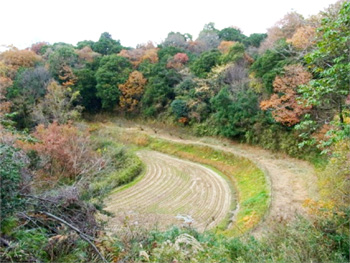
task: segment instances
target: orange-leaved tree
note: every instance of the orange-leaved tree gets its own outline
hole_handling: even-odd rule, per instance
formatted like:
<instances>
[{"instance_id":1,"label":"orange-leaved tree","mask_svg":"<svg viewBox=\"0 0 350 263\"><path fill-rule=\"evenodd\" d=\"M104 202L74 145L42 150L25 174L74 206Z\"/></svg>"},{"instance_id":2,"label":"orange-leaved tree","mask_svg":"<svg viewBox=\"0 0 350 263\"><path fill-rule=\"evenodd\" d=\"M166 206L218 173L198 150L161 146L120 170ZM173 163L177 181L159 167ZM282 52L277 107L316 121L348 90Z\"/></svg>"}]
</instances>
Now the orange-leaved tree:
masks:
<instances>
[{"instance_id":1,"label":"orange-leaved tree","mask_svg":"<svg viewBox=\"0 0 350 263\"><path fill-rule=\"evenodd\" d=\"M221 41L220 46L219 44L218 49L221 53L225 54L229 53L230 49L236 42L232 41Z\"/></svg>"},{"instance_id":2,"label":"orange-leaved tree","mask_svg":"<svg viewBox=\"0 0 350 263\"><path fill-rule=\"evenodd\" d=\"M20 50L16 48L12 48L12 49L6 51L0 54L0 60L4 62L3 63L11 68L11 70L16 71L21 67L34 67L36 63L40 61L41 57L34 53L33 51L29 50Z\"/></svg>"},{"instance_id":3,"label":"orange-leaved tree","mask_svg":"<svg viewBox=\"0 0 350 263\"><path fill-rule=\"evenodd\" d=\"M153 43L150 42L144 45L140 45L135 49L126 50L126 49L121 50L121 51L118 55L126 58L130 60L130 61L136 69L143 61L148 61L151 63L157 63L158 61L158 48L154 47Z\"/></svg>"},{"instance_id":4,"label":"orange-leaved tree","mask_svg":"<svg viewBox=\"0 0 350 263\"><path fill-rule=\"evenodd\" d=\"M305 101L302 100L298 95L297 88L301 85L306 84L312 79L312 75L308 72L300 65L292 65L284 67L284 76L276 76L276 77L273 83L274 93L269 100L265 100L260 103L260 108L263 110L272 110L272 114L275 120L287 126L292 126L300 122L300 117L304 114L310 111L311 107L306 105Z\"/></svg>"},{"instance_id":5,"label":"orange-leaved tree","mask_svg":"<svg viewBox=\"0 0 350 263\"><path fill-rule=\"evenodd\" d=\"M6 96L7 90L13 83L13 82L8 76L8 70L9 72L8 66L6 66L1 60L0 62L0 119L4 114L9 112L10 110L11 102L9 101L7 101Z\"/></svg>"},{"instance_id":6,"label":"orange-leaved tree","mask_svg":"<svg viewBox=\"0 0 350 263\"><path fill-rule=\"evenodd\" d=\"M77 79L71 67L67 65L63 65L59 72L59 76L58 77L63 87L69 87L74 86L75 82L76 84Z\"/></svg>"},{"instance_id":7,"label":"orange-leaved tree","mask_svg":"<svg viewBox=\"0 0 350 263\"><path fill-rule=\"evenodd\" d=\"M144 87L148 79L144 78L144 77L142 73L138 71L133 71L129 76L128 80L124 84L120 84L118 87L122 94L120 97L120 107L124 110L130 112L134 111L136 110L140 100L144 91Z\"/></svg>"},{"instance_id":8,"label":"orange-leaved tree","mask_svg":"<svg viewBox=\"0 0 350 263\"><path fill-rule=\"evenodd\" d=\"M79 60L89 62L87 63L92 63L96 57L102 56L98 53L93 51L90 46L86 46L79 50L77 50L74 52L78 55L79 59Z\"/></svg>"},{"instance_id":9,"label":"orange-leaved tree","mask_svg":"<svg viewBox=\"0 0 350 263\"><path fill-rule=\"evenodd\" d=\"M299 27L290 39L287 39L287 42L292 44L292 45L298 49L306 49L310 47L315 43L316 33L316 28L309 25Z\"/></svg>"}]
</instances>

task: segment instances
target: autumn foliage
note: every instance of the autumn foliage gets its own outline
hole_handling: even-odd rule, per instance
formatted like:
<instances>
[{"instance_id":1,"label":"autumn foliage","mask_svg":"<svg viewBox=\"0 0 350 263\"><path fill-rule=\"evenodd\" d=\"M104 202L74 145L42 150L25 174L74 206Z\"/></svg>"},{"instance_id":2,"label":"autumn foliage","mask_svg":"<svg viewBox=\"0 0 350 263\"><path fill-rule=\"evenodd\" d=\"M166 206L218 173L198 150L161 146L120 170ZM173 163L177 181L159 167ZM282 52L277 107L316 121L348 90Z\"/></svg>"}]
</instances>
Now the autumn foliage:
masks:
<instances>
[{"instance_id":1,"label":"autumn foliage","mask_svg":"<svg viewBox=\"0 0 350 263\"><path fill-rule=\"evenodd\" d=\"M79 50L76 50L76 54L78 55L79 59L90 63L94 61L94 59L100 56L100 54L96 52L93 51L90 46L86 46Z\"/></svg>"},{"instance_id":2,"label":"autumn foliage","mask_svg":"<svg viewBox=\"0 0 350 263\"><path fill-rule=\"evenodd\" d=\"M172 59L169 60L167 64L167 68L181 69L188 61L189 59L187 54L185 53L178 53L174 55Z\"/></svg>"},{"instance_id":3,"label":"autumn foliage","mask_svg":"<svg viewBox=\"0 0 350 263\"><path fill-rule=\"evenodd\" d=\"M260 103L260 108L263 110L272 110L272 114L275 120L287 126L292 126L300 122L300 117L309 111L311 107L306 105L301 99L298 99L298 95L297 90L298 86L308 83L311 79L312 75L308 72L300 65L291 65L284 68L285 72L283 76L277 76L273 83L274 93L269 100L265 100Z\"/></svg>"},{"instance_id":4,"label":"autumn foliage","mask_svg":"<svg viewBox=\"0 0 350 263\"><path fill-rule=\"evenodd\" d=\"M41 58L32 51L30 50L21 50L14 48L11 49L0 54L0 60L1 60L13 70L17 70L21 67L34 67L37 62L41 60Z\"/></svg>"},{"instance_id":5,"label":"autumn foliage","mask_svg":"<svg viewBox=\"0 0 350 263\"><path fill-rule=\"evenodd\" d=\"M6 65L0 61L0 118L4 115L2 114L8 113L10 110L11 102L7 101L6 98L7 88L11 86L13 83L13 81L8 77L7 76L7 69L8 69Z\"/></svg>"},{"instance_id":6,"label":"autumn foliage","mask_svg":"<svg viewBox=\"0 0 350 263\"><path fill-rule=\"evenodd\" d=\"M148 61L151 63L157 63L158 61L158 48L155 48L153 44L151 43L147 43L149 44L137 46L139 47L137 48L128 50L124 49L117 55L127 58L128 58L135 68L141 63L144 61Z\"/></svg>"},{"instance_id":7,"label":"autumn foliage","mask_svg":"<svg viewBox=\"0 0 350 263\"><path fill-rule=\"evenodd\" d=\"M230 49L236 42L232 41L222 41L218 47L218 49L221 53L225 54L229 53Z\"/></svg>"},{"instance_id":8,"label":"autumn foliage","mask_svg":"<svg viewBox=\"0 0 350 263\"><path fill-rule=\"evenodd\" d=\"M306 49L314 44L315 40L316 33L316 29L313 27L308 25L308 26L299 27L291 38L286 41L291 44L298 49Z\"/></svg>"},{"instance_id":9,"label":"autumn foliage","mask_svg":"<svg viewBox=\"0 0 350 263\"><path fill-rule=\"evenodd\" d=\"M33 144L29 143L19 142L20 146L27 151L35 151L40 157L42 164L38 175L43 179L55 181L61 178L65 178L74 179L79 176L85 175L101 166L101 162L98 160L98 156L91 150L89 140L90 142L89 134L86 132L80 132L77 127L69 123L70 124L59 125L56 121L46 127L42 124L38 125L33 135L40 141Z\"/></svg>"},{"instance_id":10,"label":"autumn foliage","mask_svg":"<svg viewBox=\"0 0 350 263\"><path fill-rule=\"evenodd\" d=\"M45 42L40 42L36 43L32 44L32 45L30 49L32 51L39 55L42 51L42 48L49 45L49 43Z\"/></svg>"},{"instance_id":11,"label":"autumn foliage","mask_svg":"<svg viewBox=\"0 0 350 263\"><path fill-rule=\"evenodd\" d=\"M145 78L144 77L142 73L138 71L133 71L129 76L128 80L123 84L119 84L119 88L122 94L120 97L120 107L124 110L130 112L135 111L141 99L147 79Z\"/></svg>"},{"instance_id":12,"label":"autumn foliage","mask_svg":"<svg viewBox=\"0 0 350 263\"><path fill-rule=\"evenodd\" d=\"M59 72L60 72L60 75L57 77L59 78L61 82L63 87L70 87L74 85L76 83L77 79L71 67L67 65L63 65Z\"/></svg>"}]
</instances>

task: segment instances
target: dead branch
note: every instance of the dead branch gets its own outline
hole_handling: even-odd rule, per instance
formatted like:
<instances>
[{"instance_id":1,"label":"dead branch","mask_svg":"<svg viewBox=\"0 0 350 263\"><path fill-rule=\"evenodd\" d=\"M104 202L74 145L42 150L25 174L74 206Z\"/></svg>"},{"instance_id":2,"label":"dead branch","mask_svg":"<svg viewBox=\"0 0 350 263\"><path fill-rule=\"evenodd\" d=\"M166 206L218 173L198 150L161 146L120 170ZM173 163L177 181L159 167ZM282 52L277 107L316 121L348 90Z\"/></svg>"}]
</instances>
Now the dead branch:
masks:
<instances>
[{"instance_id":1,"label":"dead branch","mask_svg":"<svg viewBox=\"0 0 350 263\"><path fill-rule=\"evenodd\" d=\"M31 222L38 227L40 227L31 217L26 214L22 212L18 212L20 213L18 214L22 216Z\"/></svg>"},{"instance_id":2,"label":"dead branch","mask_svg":"<svg viewBox=\"0 0 350 263\"><path fill-rule=\"evenodd\" d=\"M30 195L22 194L23 197L31 198L33 199L37 199L41 201L54 203L58 203L52 200L47 199L40 197L32 195Z\"/></svg>"},{"instance_id":3,"label":"dead branch","mask_svg":"<svg viewBox=\"0 0 350 263\"><path fill-rule=\"evenodd\" d=\"M90 241L95 239L87 235L81 231L77 228L72 225L61 218L58 217L48 212L39 212L46 215L60 222L77 232L81 238L88 242L93 248L102 260L103 262L108 263L108 262L100 252L96 246Z\"/></svg>"},{"instance_id":4,"label":"dead branch","mask_svg":"<svg viewBox=\"0 0 350 263\"><path fill-rule=\"evenodd\" d=\"M5 239L1 237L0 238L0 242L1 246L4 245L4 246L9 247L10 246L10 242Z\"/></svg>"}]
</instances>

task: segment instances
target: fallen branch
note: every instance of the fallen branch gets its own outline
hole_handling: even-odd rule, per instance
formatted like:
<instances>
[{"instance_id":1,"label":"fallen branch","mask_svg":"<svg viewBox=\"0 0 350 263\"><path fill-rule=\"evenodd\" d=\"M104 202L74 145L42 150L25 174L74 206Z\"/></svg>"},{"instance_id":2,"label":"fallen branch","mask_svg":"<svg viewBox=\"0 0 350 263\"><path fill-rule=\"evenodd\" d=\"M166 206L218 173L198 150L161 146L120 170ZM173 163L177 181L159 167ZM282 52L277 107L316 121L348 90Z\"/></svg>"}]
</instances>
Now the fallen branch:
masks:
<instances>
[{"instance_id":1,"label":"fallen branch","mask_svg":"<svg viewBox=\"0 0 350 263\"><path fill-rule=\"evenodd\" d=\"M26 214L22 212L17 213L21 216L22 216L27 219L31 222L38 227L40 226L31 218L31 217Z\"/></svg>"},{"instance_id":2,"label":"fallen branch","mask_svg":"<svg viewBox=\"0 0 350 263\"><path fill-rule=\"evenodd\" d=\"M5 239L1 237L0 238L0 243L2 247L3 245L7 247L11 246L10 245L10 242Z\"/></svg>"},{"instance_id":3,"label":"fallen branch","mask_svg":"<svg viewBox=\"0 0 350 263\"><path fill-rule=\"evenodd\" d=\"M41 197L30 195L22 194L21 196L34 199L37 199L41 201L55 203L55 204L58 203L52 200L46 199Z\"/></svg>"},{"instance_id":4,"label":"fallen branch","mask_svg":"<svg viewBox=\"0 0 350 263\"><path fill-rule=\"evenodd\" d=\"M77 232L81 238L88 242L93 248L100 257L101 258L103 262L108 263L108 262L100 252L96 246L90 241L95 239L87 235L77 228L64 220L48 212L39 212L46 215L60 222Z\"/></svg>"}]
</instances>

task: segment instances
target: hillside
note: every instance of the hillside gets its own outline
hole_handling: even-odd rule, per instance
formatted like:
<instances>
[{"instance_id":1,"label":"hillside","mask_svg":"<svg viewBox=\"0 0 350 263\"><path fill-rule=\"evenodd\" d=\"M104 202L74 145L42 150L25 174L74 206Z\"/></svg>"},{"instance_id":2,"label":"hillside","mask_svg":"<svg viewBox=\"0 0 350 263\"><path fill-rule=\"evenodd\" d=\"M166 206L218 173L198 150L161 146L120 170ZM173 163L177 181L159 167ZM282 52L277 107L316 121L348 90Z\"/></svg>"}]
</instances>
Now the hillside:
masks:
<instances>
[{"instance_id":1,"label":"hillside","mask_svg":"<svg viewBox=\"0 0 350 263\"><path fill-rule=\"evenodd\" d=\"M11 47L0 53L0 141L1 217L0 258L2 262L347 262L350 258L350 198L350 2L341 0L314 16L306 18L293 11L287 14L263 34L246 35L237 27L218 29L213 22L206 24L196 40L186 33L170 32L165 40L157 45L151 42L132 48L124 46L107 32L102 33L98 41L84 40L76 44L39 42L23 50Z\"/></svg>"}]
</instances>

